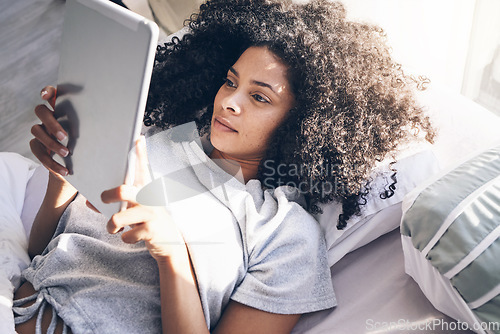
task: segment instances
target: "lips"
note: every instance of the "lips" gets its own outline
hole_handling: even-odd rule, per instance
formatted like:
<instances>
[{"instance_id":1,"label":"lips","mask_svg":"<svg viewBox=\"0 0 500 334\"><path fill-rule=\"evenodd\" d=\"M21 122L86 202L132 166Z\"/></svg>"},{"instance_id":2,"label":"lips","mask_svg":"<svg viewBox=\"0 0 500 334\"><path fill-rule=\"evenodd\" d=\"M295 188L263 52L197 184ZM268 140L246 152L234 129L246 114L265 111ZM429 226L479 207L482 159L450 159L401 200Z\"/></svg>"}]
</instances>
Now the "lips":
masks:
<instances>
[{"instance_id":1,"label":"lips","mask_svg":"<svg viewBox=\"0 0 500 334\"><path fill-rule=\"evenodd\" d=\"M230 122L225 119L220 117L216 117L214 120L214 127L222 131L229 132L238 132L232 126Z\"/></svg>"}]
</instances>

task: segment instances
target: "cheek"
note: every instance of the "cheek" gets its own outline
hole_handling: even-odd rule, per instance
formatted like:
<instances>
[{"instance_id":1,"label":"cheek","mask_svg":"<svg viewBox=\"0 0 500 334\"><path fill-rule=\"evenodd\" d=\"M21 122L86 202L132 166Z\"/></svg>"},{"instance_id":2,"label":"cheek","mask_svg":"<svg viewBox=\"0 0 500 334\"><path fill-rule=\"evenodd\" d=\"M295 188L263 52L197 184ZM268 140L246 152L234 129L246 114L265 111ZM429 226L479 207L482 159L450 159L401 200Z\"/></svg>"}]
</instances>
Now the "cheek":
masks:
<instances>
[{"instance_id":1,"label":"cheek","mask_svg":"<svg viewBox=\"0 0 500 334\"><path fill-rule=\"evenodd\" d=\"M224 86L221 86L218 91L214 99L214 108L216 105L220 105L220 101L224 98Z\"/></svg>"},{"instance_id":2,"label":"cheek","mask_svg":"<svg viewBox=\"0 0 500 334\"><path fill-rule=\"evenodd\" d=\"M267 143L267 142L283 122L284 118L268 117L270 118L263 118L259 120L255 126L256 131L254 132L257 136L256 141L260 143Z\"/></svg>"}]
</instances>

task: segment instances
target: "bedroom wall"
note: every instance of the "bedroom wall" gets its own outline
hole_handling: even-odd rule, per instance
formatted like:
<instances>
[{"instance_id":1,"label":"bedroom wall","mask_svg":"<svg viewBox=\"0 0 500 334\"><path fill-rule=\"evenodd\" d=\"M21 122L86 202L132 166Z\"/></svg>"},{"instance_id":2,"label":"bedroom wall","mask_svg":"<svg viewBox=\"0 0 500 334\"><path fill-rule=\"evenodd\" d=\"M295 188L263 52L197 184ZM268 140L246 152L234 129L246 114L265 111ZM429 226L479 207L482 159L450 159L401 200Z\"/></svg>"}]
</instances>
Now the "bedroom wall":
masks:
<instances>
[{"instance_id":1,"label":"bedroom wall","mask_svg":"<svg viewBox=\"0 0 500 334\"><path fill-rule=\"evenodd\" d=\"M461 92L484 106L500 115L500 0L481 0L476 2L474 17L474 23L472 29L469 50L462 88Z\"/></svg>"},{"instance_id":2,"label":"bedroom wall","mask_svg":"<svg viewBox=\"0 0 500 334\"><path fill-rule=\"evenodd\" d=\"M494 0L374 0L343 0L349 14L353 18L378 24L386 30L389 42L393 48L395 58L413 72L428 76L433 83L444 86L452 92L459 93L479 103L500 116L500 0ZM498 58L498 78L492 78L487 66L492 63L494 57ZM489 87L481 88L482 79L490 82ZM493 88L490 80L496 80L492 85L499 84Z\"/></svg>"},{"instance_id":3,"label":"bedroom wall","mask_svg":"<svg viewBox=\"0 0 500 334\"><path fill-rule=\"evenodd\" d=\"M475 0L407 0L403 1L395 0L344 0L348 13L351 18L378 24L387 32L389 44L393 47L394 57L410 71L428 76L433 81L447 86L454 91L460 92L467 55L468 43L472 26Z\"/></svg>"}]
</instances>

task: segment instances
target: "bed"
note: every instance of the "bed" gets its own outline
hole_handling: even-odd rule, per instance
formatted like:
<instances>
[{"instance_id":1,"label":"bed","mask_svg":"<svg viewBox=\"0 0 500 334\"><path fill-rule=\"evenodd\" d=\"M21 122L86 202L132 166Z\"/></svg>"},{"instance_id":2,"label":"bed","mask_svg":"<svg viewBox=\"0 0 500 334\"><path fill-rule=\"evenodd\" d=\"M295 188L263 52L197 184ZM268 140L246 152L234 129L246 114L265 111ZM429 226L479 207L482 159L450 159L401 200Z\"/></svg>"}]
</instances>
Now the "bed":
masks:
<instances>
[{"instance_id":1,"label":"bed","mask_svg":"<svg viewBox=\"0 0 500 334\"><path fill-rule=\"evenodd\" d=\"M338 232L333 225L340 210L335 204L324 208L325 213L317 218L324 229L329 250L328 258L331 267L332 281L339 305L333 309L302 316L292 333L395 333L399 332L430 333L489 333L481 328L473 328L474 319L466 321L461 314L450 311L450 307L442 307L453 298L441 295L437 301L425 286L426 282L409 265L408 255L402 250L405 242L400 233L400 224L410 196L437 175L446 173L479 152L500 145L500 118L471 101L433 85L420 96L440 134L434 145L411 145L402 151L397 165L399 181L395 196L383 201L374 195L363 209L362 215L350 221L346 229ZM30 226L43 197L48 174L46 170L35 162L26 150L30 123L35 120L16 118L8 128L14 140L2 142L0 157L0 333L14 333L11 308L13 291L19 285L21 271L30 263L26 251ZM7 13L18 30L15 34L5 34L3 28L1 38L9 41L7 52L27 63L38 54L30 55L38 43L57 48L58 29L63 6L61 1L42 0L37 2L35 18L31 23L20 19L26 10L33 10L35 4L26 0L20 0ZM2 81L2 91L37 93L43 84L54 83L57 59L52 52L48 63L38 67L2 67L2 77L18 75L26 77L22 80ZM21 99L16 92L14 99L20 102L15 105L26 117L38 102L36 94ZM381 163L375 174L375 184L383 188L388 176L387 164ZM2 94L0 102L2 116L5 120L10 109L5 107L13 97ZM39 40L33 40L31 33L36 29L41 32ZM13 43L13 38L19 38L21 43ZM19 131L18 121L24 124ZM5 15L0 21L6 25ZM43 52L50 53L45 45ZM493 328L490 333L500 333Z\"/></svg>"}]
</instances>

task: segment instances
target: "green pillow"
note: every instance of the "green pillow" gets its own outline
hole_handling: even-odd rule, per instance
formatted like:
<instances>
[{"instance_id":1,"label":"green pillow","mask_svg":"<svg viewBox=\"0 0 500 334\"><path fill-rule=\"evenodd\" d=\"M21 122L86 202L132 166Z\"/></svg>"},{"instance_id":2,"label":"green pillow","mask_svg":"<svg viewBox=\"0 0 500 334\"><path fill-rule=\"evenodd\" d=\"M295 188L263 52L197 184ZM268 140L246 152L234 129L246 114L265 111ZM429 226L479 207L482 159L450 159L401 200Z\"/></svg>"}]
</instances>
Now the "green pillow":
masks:
<instances>
[{"instance_id":1,"label":"green pillow","mask_svg":"<svg viewBox=\"0 0 500 334\"><path fill-rule=\"evenodd\" d=\"M447 279L477 318L483 322L500 324L500 153L500 146L483 152L435 181L418 194L411 207L403 214L401 232L404 236L410 237L413 245L443 277ZM500 333L498 326L492 332Z\"/></svg>"}]
</instances>

